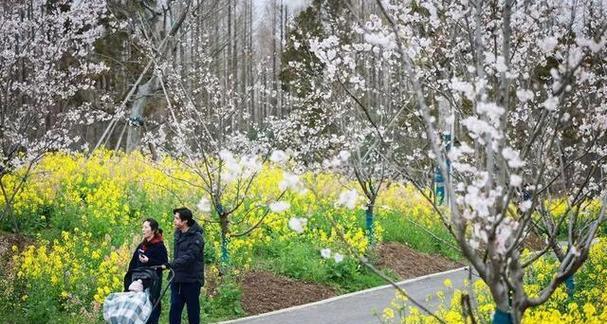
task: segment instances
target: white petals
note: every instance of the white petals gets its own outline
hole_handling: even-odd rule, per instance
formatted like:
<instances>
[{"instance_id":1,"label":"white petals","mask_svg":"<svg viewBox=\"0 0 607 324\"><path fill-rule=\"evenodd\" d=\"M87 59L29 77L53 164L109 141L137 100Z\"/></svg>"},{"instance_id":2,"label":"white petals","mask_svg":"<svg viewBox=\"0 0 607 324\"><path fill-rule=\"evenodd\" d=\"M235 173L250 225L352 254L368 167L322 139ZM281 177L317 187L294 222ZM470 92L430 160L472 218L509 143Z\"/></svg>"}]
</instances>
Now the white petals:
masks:
<instances>
[{"instance_id":1,"label":"white petals","mask_svg":"<svg viewBox=\"0 0 607 324\"><path fill-rule=\"evenodd\" d=\"M551 97L542 103L542 105L546 110L551 111L555 111L558 106L559 102L559 98L557 97Z\"/></svg>"},{"instance_id":2,"label":"white petals","mask_svg":"<svg viewBox=\"0 0 607 324\"><path fill-rule=\"evenodd\" d=\"M307 219L305 218L293 217L289 220L288 224L289 228L299 234L303 233L304 230L307 223Z\"/></svg>"},{"instance_id":3,"label":"white petals","mask_svg":"<svg viewBox=\"0 0 607 324\"><path fill-rule=\"evenodd\" d=\"M480 246L480 242L477 240L472 239L468 241L469 244L471 248L475 250L479 248Z\"/></svg>"},{"instance_id":4,"label":"white petals","mask_svg":"<svg viewBox=\"0 0 607 324\"><path fill-rule=\"evenodd\" d=\"M467 99L472 100L473 100L476 95L475 90L472 84L471 83L454 78L451 82L450 87L455 91L461 92L465 95Z\"/></svg>"},{"instance_id":5,"label":"white petals","mask_svg":"<svg viewBox=\"0 0 607 324\"><path fill-rule=\"evenodd\" d=\"M353 189L351 190L345 191L341 193L336 204L336 206L343 206L349 209L354 209L358 200L359 195L358 195L357 191Z\"/></svg>"},{"instance_id":6,"label":"white petals","mask_svg":"<svg viewBox=\"0 0 607 324\"><path fill-rule=\"evenodd\" d=\"M222 149L218 154L221 160L225 162L228 162L235 161L233 154L233 153L225 149Z\"/></svg>"},{"instance_id":7,"label":"white petals","mask_svg":"<svg viewBox=\"0 0 607 324\"><path fill-rule=\"evenodd\" d=\"M199 210L202 212L210 212L211 210L211 205L210 200L203 196L197 205L198 210Z\"/></svg>"},{"instance_id":8,"label":"white petals","mask_svg":"<svg viewBox=\"0 0 607 324\"><path fill-rule=\"evenodd\" d=\"M301 189L299 178L298 176L290 173L284 172L283 175L283 180L279 183L279 187L281 191L287 190L290 189L294 189L298 191Z\"/></svg>"},{"instance_id":9,"label":"white petals","mask_svg":"<svg viewBox=\"0 0 607 324\"><path fill-rule=\"evenodd\" d=\"M283 164L288 160L288 156L284 151L280 150L276 150L272 152L270 159L273 162L279 164Z\"/></svg>"},{"instance_id":10,"label":"white petals","mask_svg":"<svg viewBox=\"0 0 607 324\"><path fill-rule=\"evenodd\" d=\"M329 259L331 256L331 250L328 248L323 248L325 249L321 249L320 253L322 258L326 259Z\"/></svg>"},{"instance_id":11,"label":"white petals","mask_svg":"<svg viewBox=\"0 0 607 324\"><path fill-rule=\"evenodd\" d=\"M242 167L244 174L243 176L246 177L250 176L254 173L260 172L262 168L262 164L261 162L256 155L248 155L250 156L245 156L242 158L240 163Z\"/></svg>"},{"instance_id":12,"label":"white petals","mask_svg":"<svg viewBox=\"0 0 607 324\"><path fill-rule=\"evenodd\" d=\"M503 56L498 56L496 60L496 64L495 65L496 71L502 73L502 72L506 72L508 69L505 63L505 60Z\"/></svg>"},{"instance_id":13,"label":"white petals","mask_svg":"<svg viewBox=\"0 0 607 324\"><path fill-rule=\"evenodd\" d=\"M396 48L395 38L393 33L386 34L382 33L365 33L364 36L365 41L370 44L380 46L388 50Z\"/></svg>"},{"instance_id":14,"label":"white petals","mask_svg":"<svg viewBox=\"0 0 607 324\"><path fill-rule=\"evenodd\" d=\"M518 227L518 222L507 218L501 223L497 227L495 240L496 248L497 252L501 254L505 253L510 246L512 240L512 236Z\"/></svg>"},{"instance_id":15,"label":"white petals","mask_svg":"<svg viewBox=\"0 0 607 324\"><path fill-rule=\"evenodd\" d=\"M496 103L492 102L482 102L477 104L477 110L479 114L484 114L494 121L497 121L501 115L505 112L505 109L497 105Z\"/></svg>"},{"instance_id":16,"label":"white petals","mask_svg":"<svg viewBox=\"0 0 607 324\"><path fill-rule=\"evenodd\" d=\"M289 202L283 201L276 201L278 202L273 202L269 204L269 207L272 212L276 213L280 213L285 211L289 209L291 207L290 206Z\"/></svg>"},{"instance_id":17,"label":"white petals","mask_svg":"<svg viewBox=\"0 0 607 324\"><path fill-rule=\"evenodd\" d=\"M335 253L333 257L336 263L339 263L343 261L344 257L344 256L339 253Z\"/></svg>"},{"instance_id":18,"label":"white petals","mask_svg":"<svg viewBox=\"0 0 607 324\"><path fill-rule=\"evenodd\" d=\"M539 42L540 49L545 53L548 53L553 51L556 46L557 46L558 42L557 38L553 36L551 36L545 38Z\"/></svg>"},{"instance_id":19,"label":"white petals","mask_svg":"<svg viewBox=\"0 0 607 324\"><path fill-rule=\"evenodd\" d=\"M578 36L577 38L576 36L576 42L579 46L583 46L588 48L594 53L596 53L602 50L607 42L607 39L604 35L603 38L598 42L596 42L592 39L586 39L588 38Z\"/></svg>"},{"instance_id":20,"label":"white petals","mask_svg":"<svg viewBox=\"0 0 607 324\"><path fill-rule=\"evenodd\" d=\"M340 151L338 155L338 157L341 161L345 162L350 158L351 154L349 151Z\"/></svg>"},{"instance_id":21,"label":"white petals","mask_svg":"<svg viewBox=\"0 0 607 324\"><path fill-rule=\"evenodd\" d=\"M512 168L519 168L523 166L524 162L520 159L519 154L518 152L509 147L507 147L502 150L502 155L508 162L508 166Z\"/></svg>"},{"instance_id":22,"label":"white petals","mask_svg":"<svg viewBox=\"0 0 607 324\"><path fill-rule=\"evenodd\" d=\"M523 103L533 99L534 95L533 91L529 90L517 90L516 93L517 98Z\"/></svg>"},{"instance_id":23,"label":"white petals","mask_svg":"<svg viewBox=\"0 0 607 324\"><path fill-rule=\"evenodd\" d=\"M224 149L217 154L223 163L223 167L222 178L228 183L232 182L240 178L249 178L262 169L262 164L257 155L248 155L242 156L239 161L232 152Z\"/></svg>"},{"instance_id":24,"label":"white petals","mask_svg":"<svg viewBox=\"0 0 607 324\"><path fill-rule=\"evenodd\" d=\"M531 200L525 200L519 204L519 208L522 212L526 212L527 211L531 208L532 202Z\"/></svg>"},{"instance_id":25,"label":"white petals","mask_svg":"<svg viewBox=\"0 0 607 324\"><path fill-rule=\"evenodd\" d=\"M522 183L522 178L519 176L515 174L511 174L510 179L510 186L515 187L520 187Z\"/></svg>"}]
</instances>

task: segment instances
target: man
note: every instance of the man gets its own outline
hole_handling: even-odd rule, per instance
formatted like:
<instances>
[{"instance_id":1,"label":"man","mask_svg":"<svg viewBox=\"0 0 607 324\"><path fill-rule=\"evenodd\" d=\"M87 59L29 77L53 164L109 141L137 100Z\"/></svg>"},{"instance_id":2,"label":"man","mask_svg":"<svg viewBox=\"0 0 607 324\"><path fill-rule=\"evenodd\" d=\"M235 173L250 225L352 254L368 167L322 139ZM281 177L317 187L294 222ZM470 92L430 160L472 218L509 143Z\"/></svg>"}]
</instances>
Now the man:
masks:
<instances>
[{"instance_id":1,"label":"man","mask_svg":"<svg viewBox=\"0 0 607 324\"><path fill-rule=\"evenodd\" d=\"M200 310L199 297L202 285L204 284L204 274L203 255L204 247L203 230L193 219L191 210L184 208L178 208L173 210L174 218L173 222L175 230L174 237L174 246L173 261L168 263L167 266L173 269L175 276L171 284L171 303L169 315L169 320L171 324L181 324L181 316L184 306L187 305L188 320L190 324L200 324Z\"/></svg>"}]
</instances>

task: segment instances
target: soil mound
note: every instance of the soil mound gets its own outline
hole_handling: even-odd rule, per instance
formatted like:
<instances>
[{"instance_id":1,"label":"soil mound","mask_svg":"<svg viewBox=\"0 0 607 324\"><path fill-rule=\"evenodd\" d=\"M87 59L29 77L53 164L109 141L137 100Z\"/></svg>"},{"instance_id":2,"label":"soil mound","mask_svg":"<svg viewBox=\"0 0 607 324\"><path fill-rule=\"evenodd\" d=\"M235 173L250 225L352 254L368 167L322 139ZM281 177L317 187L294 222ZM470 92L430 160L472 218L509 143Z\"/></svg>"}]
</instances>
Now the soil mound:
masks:
<instances>
[{"instance_id":1,"label":"soil mound","mask_svg":"<svg viewBox=\"0 0 607 324\"><path fill-rule=\"evenodd\" d=\"M380 268L386 268L393 271L402 279L407 279L444 271L461 267L463 265L440 256L424 254L416 251L402 244L393 242L381 244L378 249L379 260L377 264Z\"/></svg>"},{"instance_id":2,"label":"soil mound","mask_svg":"<svg viewBox=\"0 0 607 324\"><path fill-rule=\"evenodd\" d=\"M267 271L252 271L245 274L242 283L243 294L242 299L242 305L247 315L252 315L269 312L289 307L313 302L329 298L335 296L335 292L331 288L317 284L299 281L276 275Z\"/></svg>"}]
</instances>

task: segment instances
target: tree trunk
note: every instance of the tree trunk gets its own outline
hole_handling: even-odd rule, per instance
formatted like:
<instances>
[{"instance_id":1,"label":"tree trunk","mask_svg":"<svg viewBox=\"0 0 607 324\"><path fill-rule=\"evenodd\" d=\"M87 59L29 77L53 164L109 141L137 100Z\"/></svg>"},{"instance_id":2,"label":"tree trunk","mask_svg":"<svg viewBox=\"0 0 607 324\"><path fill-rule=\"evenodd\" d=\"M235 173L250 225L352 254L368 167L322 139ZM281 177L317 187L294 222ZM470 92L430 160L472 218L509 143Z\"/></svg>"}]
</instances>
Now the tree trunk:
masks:
<instances>
[{"instance_id":1,"label":"tree trunk","mask_svg":"<svg viewBox=\"0 0 607 324\"><path fill-rule=\"evenodd\" d=\"M273 4L272 17L272 76L271 80L272 84L272 91L270 97L271 105L271 109L269 115L280 115L277 111L277 51L276 36L276 32L277 4L274 0Z\"/></svg>"},{"instance_id":2,"label":"tree trunk","mask_svg":"<svg viewBox=\"0 0 607 324\"><path fill-rule=\"evenodd\" d=\"M137 149L141 141L143 130L143 125L144 121L143 117L146 104L148 100L156 90L158 86L158 78L154 75L145 83L138 87L135 100L133 102L129 122L126 146L126 152L129 153Z\"/></svg>"},{"instance_id":3,"label":"tree trunk","mask_svg":"<svg viewBox=\"0 0 607 324\"><path fill-rule=\"evenodd\" d=\"M256 110L257 106L255 100L255 84L253 70L255 60L253 50L253 31L252 33L253 18L252 14L253 10L252 0L250 0L249 3L250 8L249 15L249 25L248 44L248 48L249 62L247 70L248 78L248 84L250 88L249 92L250 108L250 122L248 123L249 131L253 129L256 118Z\"/></svg>"},{"instance_id":4,"label":"tree trunk","mask_svg":"<svg viewBox=\"0 0 607 324\"><path fill-rule=\"evenodd\" d=\"M375 244L374 230L374 200L372 200L367 206L367 208L365 212L366 218L366 232L369 244L369 246L371 246Z\"/></svg>"},{"instance_id":5,"label":"tree trunk","mask_svg":"<svg viewBox=\"0 0 607 324\"><path fill-rule=\"evenodd\" d=\"M229 262L229 249L228 245L229 243L229 226L228 215L223 208L222 203L218 203L216 209L218 215L220 223L221 235L221 253L220 262L222 266L226 266Z\"/></svg>"}]
</instances>

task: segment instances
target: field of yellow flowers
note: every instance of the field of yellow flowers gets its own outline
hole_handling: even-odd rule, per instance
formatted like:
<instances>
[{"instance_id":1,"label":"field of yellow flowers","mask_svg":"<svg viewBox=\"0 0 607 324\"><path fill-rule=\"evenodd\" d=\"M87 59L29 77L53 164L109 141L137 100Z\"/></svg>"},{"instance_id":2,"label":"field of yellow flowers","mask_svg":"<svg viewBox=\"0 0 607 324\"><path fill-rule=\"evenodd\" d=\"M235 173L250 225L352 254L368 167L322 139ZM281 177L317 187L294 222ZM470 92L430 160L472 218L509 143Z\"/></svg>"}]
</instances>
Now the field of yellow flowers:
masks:
<instances>
[{"instance_id":1,"label":"field of yellow flowers","mask_svg":"<svg viewBox=\"0 0 607 324\"><path fill-rule=\"evenodd\" d=\"M165 242L170 252L172 247L172 208L186 206L194 210L196 220L204 226L206 239L205 252L209 280L217 279L219 271L220 229L216 215L195 209L205 192L193 185L199 180L193 172L170 158L155 162L137 153L129 155L101 150L90 157L59 153L46 156L33 171L25 187L15 198L13 210L28 244L16 244L0 266L0 322L21 323L55 322L64 323L100 322L102 303L108 293L122 290L122 280L132 251L141 239L141 220L150 217L157 219L165 232ZM231 277L251 268L262 268L294 278L330 285L340 292L354 291L382 284L380 279L363 268L348 252L365 252L369 244L364 232L364 211L361 206L353 210L335 206L340 192L357 186L332 173L305 173L299 177L307 190L297 193L289 193L283 197L291 206L286 212L268 214L261 226L247 235L230 238L229 245L231 268L213 294L203 294L203 319L214 320L242 316L239 286ZM459 256L446 229L433 212L431 205L410 186L393 183L385 188L376 204L375 240L380 241L398 241L424 252L439 254L455 259ZM526 316L531 322L558 321L574 323L579 320L604 322L607 318L607 293L597 283L607 283L607 240L602 240L592 250L590 261L576 277L577 292L574 300L568 300L565 291L558 291L548 304L528 312ZM254 180L245 206L265 206L279 195L284 172L276 167L265 165ZM415 310L409 309L397 298L393 306L384 311L384 319L389 322L399 319L399 315L408 314L407 323L432 321ZM265 208L254 208L249 212L236 212L231 229L233 233L243 232L265 215ZM485 287L475 282L472 286L477 298L479 318L487 320L494 309ZM536 264L527 284L531 292L547 279L544 274L557 262L548 258ZM441 310L441 317L455 323L461 321L458 299L454 298L454 304ZM298 233L288 226L292 217L306 218L305 231ZM2 179L8 191L17 183L18 172ZM561 205L555 200L552 207L556 216ZM322 258L321 254L329 249L334 257ZM11 225L4 220L0 229L8 231ZM226 196L235 194L228 186ZM0 206L6 203L0 197ZM343 233L345 243L338 234Z\"/></svg>"},{"instance_id":2,"label":"field of yellow flowers","mask_svg":"<svg viewBox=\"0 0 607 324\"><path fill-rule=\"evenodd\" d=\"M46 156L33 171L25 187L14 199L14 211L23 233L35 243L24 246L13 246L8 264L0 269L0 322L45 322L54 319L58 322L100 321L102 303L108 293L122 290L122 279L132 251L140 240L141 221L149 216L157 219L165 232L165 243L171 252L172 208L186 205L195 211L195 218L204 226L206 239L205 256L211 279L216 272L220 247L220 229L215 215L195 210L204 192L188 184L197 182L196 175L169 158L154 163L139 154L126 155L101 150L90 157L58 153ZM362 254L369 246L364 231L364 211L360 208L353 210L335 207L339 192L356 186L331 173L309 174L300 175L307 191L284 196L291 206L285 213L269 213L261 226L246 236L234 237L228 242L233 272L237 273L260 264L270 270L293 277L332 285L342 291L357 290L380 284L380 280L360 267L356 260L347 257L348 245ZM457 252L411 229L406 219L415 220L417 225L426 227L449 241L449 235L433 217L431 206L410 187L394 184L386 189L378 201L375 239L406 242L420 250L457 257ZM253 183L246 202L248 206L264 205L279 194L283 171L266 165ZM214 301L208 300L203 311L208 318L222 318L238 316L238 289L225 281ZM243 216L236 213L232 229L234 233L242 232L263 217L264 208L257 208ZM288 227L289 218L296 216L307 219L306 230L299 234ZM319 252L328 248L336 255L345 255L346 259L321 258ZM9 175L2 180L9 190L17 181L17 177ZM338 232L343 233L347 244L342 241ZM10 224L1 224L7 232ZM0 205L5 203L0 197Z\"/></svg>"}]
</instances>

